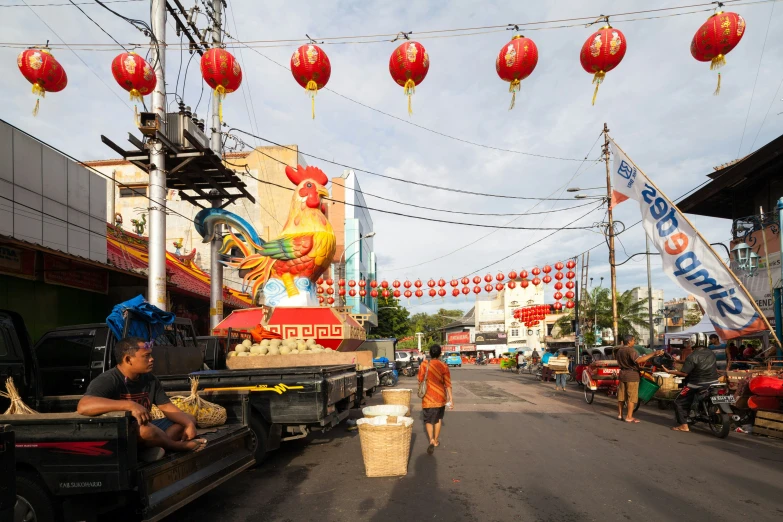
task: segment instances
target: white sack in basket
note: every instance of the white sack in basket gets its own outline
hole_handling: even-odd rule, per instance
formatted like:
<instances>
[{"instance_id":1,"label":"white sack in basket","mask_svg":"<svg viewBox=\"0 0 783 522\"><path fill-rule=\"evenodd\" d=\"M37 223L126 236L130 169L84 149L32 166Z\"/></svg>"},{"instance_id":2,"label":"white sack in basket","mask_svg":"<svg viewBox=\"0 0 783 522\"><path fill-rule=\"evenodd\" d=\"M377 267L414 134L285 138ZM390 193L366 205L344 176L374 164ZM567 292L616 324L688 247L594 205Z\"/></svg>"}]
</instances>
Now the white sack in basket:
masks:
<instances>
[{"instance_id":1,"label":"white sack in basket","mask_svg":"<svg viewBox=\"0 0 783 522\"><path fill-rule=\"evenodd\" d=\"M365 424L377 426L384 426L389 425L387 421L388 416L377 416L379 417L363 418L357 420L357 425L361 425ZM409 417L397 417L397 422L390 425L400 425L409 426L413 423L413 419Z\"/></svg>"},{"instance_id":2,"label":"white sack in basket","mask_svg":"<svg viewBox=\"0 0 783 522\"><path fill-rule=\"evenodd\" d=\"M386 416L405 416L408 412L408 407L401 405L396 405L393 404L389 405L379 405L369 406L362 409L362 412L365 417Z\"/></svg>"}]
</instances>

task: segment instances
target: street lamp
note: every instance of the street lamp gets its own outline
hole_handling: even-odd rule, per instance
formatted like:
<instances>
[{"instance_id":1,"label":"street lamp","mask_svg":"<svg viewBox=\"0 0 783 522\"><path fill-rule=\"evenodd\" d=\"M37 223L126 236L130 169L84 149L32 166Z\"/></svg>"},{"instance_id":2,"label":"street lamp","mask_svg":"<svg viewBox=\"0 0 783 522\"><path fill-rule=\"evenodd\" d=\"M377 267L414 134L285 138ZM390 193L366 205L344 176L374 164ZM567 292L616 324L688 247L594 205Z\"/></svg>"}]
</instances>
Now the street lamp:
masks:
<instances>
[{"instance_id":1,"label":"street lamp","mask_svg":"<svg viewBox=\"0 0 783 522\"><path fill-rule=\"evenodd\" d=\"M567 192L579 192L585 190L605 190L605 187L599 187L585 188L571 187L567 189Z\"/></svg>"},{"instance_id":2,"label":"street lamp","mask_svg":"<svg viewBox=\"0 0 783 522\"><path fill-rule=\"evenodd\" d=\"M758 266L758 259L760 256L752 251L751 247L744 242L741 242L732 248L731 252L734 260L740 269L747 271L750 276L753 276Z\"/></svg>"},{"instance_id":3,"label":"street lamp","mask_svg":"<svg viewBox=\"0 0 783 522\"><path fill-rule=\"evenodd\" d=\"M377 234L373 231L374 232L370 232L363 236L360 235L360 237L345 247L338 263L340 267L340 278L344 279L346 274L345 271L345 255L348 249L355 244L365 239L373 237ZM346 299L343 295L341 299L343 307L346 303Z\"/></svg>"}]
</instances>

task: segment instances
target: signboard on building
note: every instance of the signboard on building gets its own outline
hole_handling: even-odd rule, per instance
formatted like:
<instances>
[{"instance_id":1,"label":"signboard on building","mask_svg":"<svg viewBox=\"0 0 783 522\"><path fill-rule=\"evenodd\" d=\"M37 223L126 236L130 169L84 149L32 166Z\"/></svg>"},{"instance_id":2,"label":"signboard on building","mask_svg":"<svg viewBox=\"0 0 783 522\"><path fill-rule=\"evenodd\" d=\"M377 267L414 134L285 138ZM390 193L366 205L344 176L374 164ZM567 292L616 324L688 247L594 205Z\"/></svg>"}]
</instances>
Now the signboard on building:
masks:
<instances>
[{"instance_id":1,"label":"signboard on building","mask_svg":"<svg viewBox=\"0 0 783 522\"><path fill-rule=\"evenodd\" d=\"M27 279L35 279L35 251L14 246L7 244L0 244L0 273Z\"/></svg>"},{"instance_id":2,"label":"signboard on building","mask_svg":"<svg viewBox=\"0 0 783 522\"><path fill-rule=\"evenodd\" d=\"M108 270L62 258L49 254L44 254L44 282L50 284L65 286L87 291L105 294L108 294Z\"/></svg>"},{"instance_id":3,"label":"signboard on building","mask_svg":"<svg viewBox=\"0 0 783 522\"><path fill-rule=\"evenodd\" d=\"M470 343L470 332L456 332L447 334L447 340L448 344L452 344L457 345Z\"/></svg>"},{"instance_id":4,"label":"signboard on building","mask_svg":"<svg viewBox=\"0 0 783 522\"><path fill-rule=\"evenodd\" d=\"M507 335L503 330L498 332L486 332L476 333L474 341L476 345L505 345L507 342Z\"/></svg>"},{"instance_id":5,"label":"signboard on building","mask_svg":"<svg viewBox=\"0 0 783 522\"><path fill-rule=\"evenodd\" d=\"M505 331L505 323L487 323L485 324L481 324L479 328L480 332L501 332Z\"/></svg>"},{"instance_id":6,"label":"signboard on building","mask_svg":"<svg viewBox=\"0 0 783 522\"><path fill-rule=\"evenodd\" d=\"M732 270L746 288L758 306L764 314L770 321L774 321L774 297L769 282L770 277L767 272L767 260L765 255L758 258L758 268L754 271L753 275L749 275L748 271L739 269L736 263L732 262L731 265ZM771 273L773 285L777 284L780 280L781 268L781 259L780 252L769 253L769 268Z\"/></svg>"}]
</instances>

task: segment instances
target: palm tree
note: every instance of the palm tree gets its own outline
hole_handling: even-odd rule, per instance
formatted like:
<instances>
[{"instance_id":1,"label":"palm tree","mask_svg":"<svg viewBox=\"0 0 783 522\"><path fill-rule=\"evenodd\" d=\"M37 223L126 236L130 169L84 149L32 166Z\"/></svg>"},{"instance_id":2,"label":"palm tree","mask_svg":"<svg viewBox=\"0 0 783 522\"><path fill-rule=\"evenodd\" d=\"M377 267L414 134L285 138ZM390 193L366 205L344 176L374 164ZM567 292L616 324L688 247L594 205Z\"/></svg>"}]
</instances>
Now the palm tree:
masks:
<instances>
[{"instance_id":1,"label":"palm tree","mask_svg":"<svg viewBox=\"0 0 783 522\"><path fill-rule=\"evenodd\" d=\"M591 334L595 326L602 328L613 328L612 307L609 288L598 287L586 294L586 300L581 304L580 315L583 322L583 329L587 338ZM641 328L649 328L647 298L638 301L634 299L630 289L616 294L618 317L618 334L620 338L628 334L637 336ZM573 318L573 312L569 312L557 320L555 324L560 328L561 334L566 335L572 333L571 322Z\"/></svg>"}]
</instances>

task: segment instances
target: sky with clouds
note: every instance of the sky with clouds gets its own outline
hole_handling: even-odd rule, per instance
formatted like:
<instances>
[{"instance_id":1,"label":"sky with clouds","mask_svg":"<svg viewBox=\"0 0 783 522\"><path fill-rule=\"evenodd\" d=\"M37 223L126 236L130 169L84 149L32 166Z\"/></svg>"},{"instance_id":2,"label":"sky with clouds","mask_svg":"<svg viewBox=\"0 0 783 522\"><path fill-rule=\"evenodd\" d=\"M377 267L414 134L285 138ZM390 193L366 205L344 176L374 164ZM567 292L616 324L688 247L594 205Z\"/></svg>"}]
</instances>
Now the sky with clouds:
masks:
<instances>
[{"instance_id":1,"label":"sky with clouds","mask_svg":"<svg viewBox=\"0 0 783 522\"><path fill-rule=\"evenodd\" d=\"M592 107L592 76L580 68L580 47L598 25L521 31L539 47L539 63L517 96L516 108L509 110L508 84L499 79L494 68L496 55L514 33L505 30L455 38L420 38L431 60L430 71L413 98L413 114L409 119L405 97L388 73L388 59L398 42L322 46L333 64L329 90L319 92L313 121L308 97L284 67L299 43L273 44L255 50L234 48L244 71L242 91L228 96L223 109L226 122L279 143L297 143L302 151L376 173L469 191L529 197L571 198L567 186L598 187L606 184L598 137L606 121L615 140L672 200L702 183L713 167L753 151L783 133L781 82L783 7L780 2L742 2L725 8L740 13L747 21L746 35L726 59L720 96L713 96L717 75L689 54L690 38L709 15L707 6L682 10L701 12L650 20L626 20L650 15L617 16L611 23L625 34L629 48L623 62L607 76ZM448 29L555 20L683 5L690 2L660 1L433 2L343 1L302 2L229 0L227 33L243 41L380 34ZM380 278L458 278L491 264L481 273L529 268L567 258L603 242L597 229L552 231L480 228L429 222L374 212L375 242ZM18 49L0 46L0 91L4 97L3 119L84 161L115 156L99 139L102 133L120 143L133 127L132 103L111 77L110 64L117 51L53 51L68 72L68 88L44 98L38 118L30 115L35 98L15 65ZM414 215L456 221L531 228L560 227L587 213L592 206L567 209L585 201L537 201L491 198L430 189L357 172L369 206ZM4 30L2 41L14 43L112 43L109 37L72 6L22 7L0 7ZM170 49L167 55L167 91L179 93L205 117L211 96L200 77L197 58ZM80 6L121 43L146 40L137 30L93 3ZM618 268L619 289L647 285L643 255ZM405 207L374 198L369 193L418 205L466 212L510 214L565 209L557 213L522 216L464 216ZM711 242L729 242L731 222L695 216L694 223ZM618 237L618 262L644 249L644 233L639 225ZM596 280L609 275L607 248L602 246L591 251L590 274ZM684 293L660 271L660 262L653 256L653 287L663 288L667 299ZM124 15L149 21L148 1L108 4ZM471 145L413 126L409 122L474 143L570 160L545 159ZM447 298L446 303L412 304L411 312L428 311L444 306L467 309L469 302ZM639 219L638 206L628 203L619 207L614 217L629 226ZM603 208L575 222L572 226L590 226L604 219ZM308 159L332 177L340 175L343 167ZM392 118L349 101L347 97L400 118ZM64 0L26 0L28 4L68 3ZM169 23L167 42L180 41ZM0 2L21 6L21 0Z\"/></svg>"}]
</instances>

